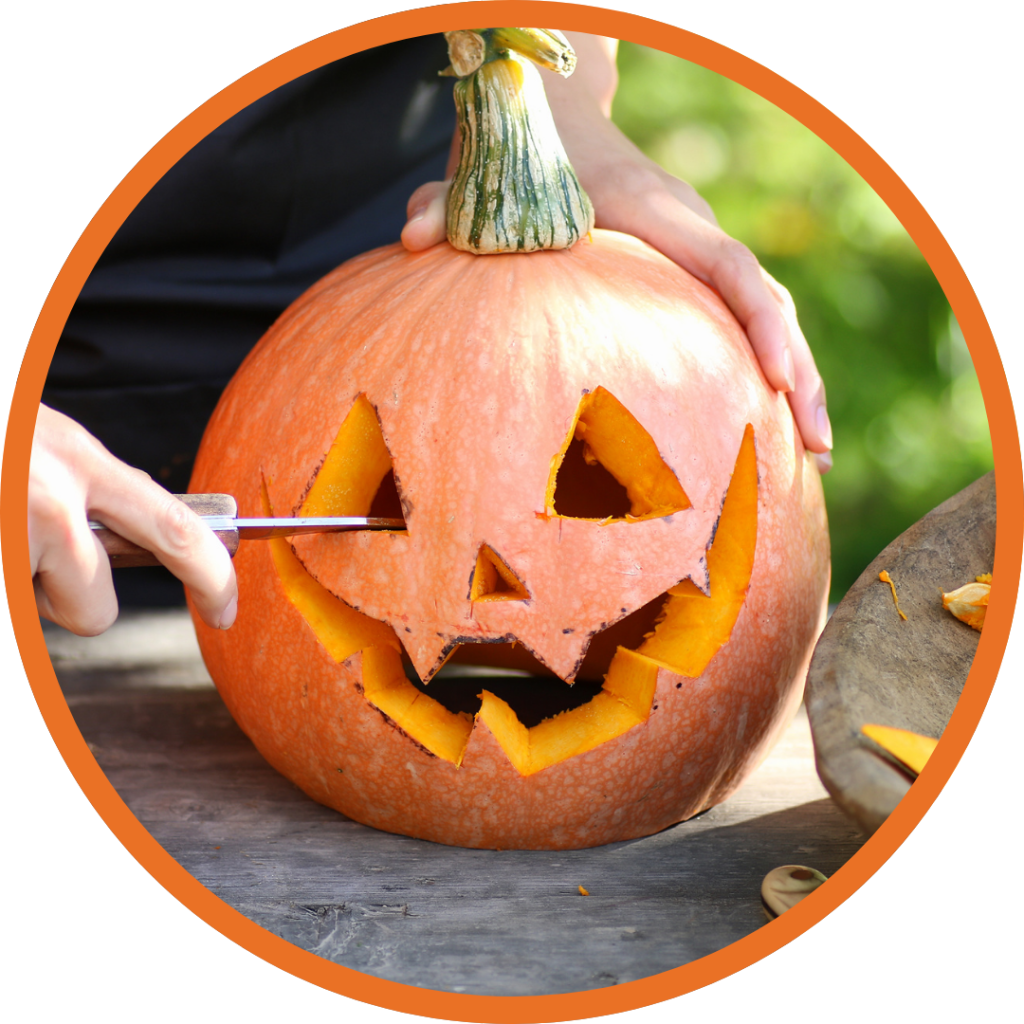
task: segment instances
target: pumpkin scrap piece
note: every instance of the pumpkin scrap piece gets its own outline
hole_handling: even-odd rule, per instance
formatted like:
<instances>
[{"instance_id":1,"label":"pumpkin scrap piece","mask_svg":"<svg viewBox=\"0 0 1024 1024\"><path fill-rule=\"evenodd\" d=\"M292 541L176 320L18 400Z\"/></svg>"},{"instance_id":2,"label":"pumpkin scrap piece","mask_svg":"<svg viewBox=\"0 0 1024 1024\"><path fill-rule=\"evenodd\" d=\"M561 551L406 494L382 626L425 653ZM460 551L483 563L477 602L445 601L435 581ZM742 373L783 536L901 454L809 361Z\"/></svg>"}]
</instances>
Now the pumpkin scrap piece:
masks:
<instances>
[{"instance_id":1,"label":"pumpkin scrap piece","mask_svg":"<svg viewBox=\"0 0 1024 1024\"><path fill-rule=\"evenodd\" d=\"M861 729L862 733L867 736L917 774L921 772L938 743L936 739L918 734L908 730L873 724L864 724Z\"/></svg>"},{"instance_id":2,"label":"pumpkin scrap piece","mask_svg":"<svg viewBox=\"0 0 1024 1024\"><path fill-rule=\"evenodd\" d=\"M884 570L879 573L879 581L889 584L896 609L901 619L907 622L907 615L900 609L896 590L894 582L887 571Z\"/></svg>"},{"instance_id":3,"label":"pumpkin scrap piece","mask_svg":"<svg viewBox=\"0 0 1024 1024\"><path fill-rule=\"evenodd\" d=\"M967 584L951 592L942 594L943 607L951 612L954 616L980 632L984 624L989 598L992 575L988 573L977 576L975 582Z\"/></svg>"},{"instance_id":4,"label":"pumpkin scrap piece","mask_svg":"<svg viewBox=\"0 0 1024 1024\"><path fill-rule=\"evenodd\" d=\"M579 885L578 888L579 894L583 896L590 896L590 892L581 885Z\"/></svg>"}]
</instances>

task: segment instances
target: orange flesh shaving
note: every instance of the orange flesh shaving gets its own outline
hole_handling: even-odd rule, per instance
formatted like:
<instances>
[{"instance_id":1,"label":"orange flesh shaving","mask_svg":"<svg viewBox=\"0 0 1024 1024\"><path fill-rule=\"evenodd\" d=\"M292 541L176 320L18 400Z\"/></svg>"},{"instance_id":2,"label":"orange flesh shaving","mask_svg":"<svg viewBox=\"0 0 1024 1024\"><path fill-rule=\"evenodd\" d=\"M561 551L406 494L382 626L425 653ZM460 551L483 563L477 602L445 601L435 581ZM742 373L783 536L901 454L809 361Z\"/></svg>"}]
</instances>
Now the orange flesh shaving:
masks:
<instances>
[{"instance_id":1,"label":"orange flesh shaving","mask_svg":"<svg viewBox=\"0 0 1024 1024\"><path fill-rule=\"evenodd\" d=\"M688 579L670 590L658 625L635 652L619 646L599 692L590 702L525 728L507 703L485 690L476 717L486 724L520 775L529 775L590 750L647 721L651 709L660 665L688 678L698 677L731 634L749 586L756 544L758 483L753 427L747 426L708 557L710 596L703 595ZM455 765L461 764L474 724L472 715L450 711L414 686L404 673L398 640L392 628L349 607L309 576L286 539L270 541L273 561L287 596L334 659L340 662L361 650L364 696L420 745ZM344 423L302 506L302 515L365 514L392 464L372 405L361 395ZM618 417L620 409L647 438L630 456L650 470L654 458L665 468L632 476L645 482L630 492L635 509L654 509L645 515L663 515L690 505L673 473L663 464L649 436L611 395L600 388L583 400L578 418L583 423L589 400L634 439ZM484 544L479 553L469 600L526 599L526 589L493 550ZM594 450L612 473L624 463L608 453L612 434L600 426ZM555 489L553 470L548 499ZM271 512L264 488L264 504Z\"/></svg>"},{"instance_id":2,"label":"orange flesh shaving","mask_svg":"<svg viewBox=\"0 0 1024 1024\"><path fill-rule=\"evenodd\" d=\"M884 570L879 573L879 580L889 585L892 595L895 607L901 619L907 622L907 615L900 609L896 590L894 582L887 571Z\"/></svg>"},{"instance_id":3,"label":"orange flesh shaving","mask_svg":"<svg viewBox=\"0 0 1024 1024\"><path fill-rule=\"evenodd\" d=\"M938 743L936 739L928 737L906 730L874 724L864 724L861 731L917 774L921 772Z\"/></svg>"},{"instance_id":4,"label":"orange flesh shaving","mask_svg":"<svg viewBox=\"0 0 1024 1024\"><path fill-rule=\"evenodd\" d=\"M943 607L956 617L978 631L982 631L986 616L991 586L992 575L988 573L977 576L975 581L948 593L942 593Z\"/></svg>"}]
</instances>

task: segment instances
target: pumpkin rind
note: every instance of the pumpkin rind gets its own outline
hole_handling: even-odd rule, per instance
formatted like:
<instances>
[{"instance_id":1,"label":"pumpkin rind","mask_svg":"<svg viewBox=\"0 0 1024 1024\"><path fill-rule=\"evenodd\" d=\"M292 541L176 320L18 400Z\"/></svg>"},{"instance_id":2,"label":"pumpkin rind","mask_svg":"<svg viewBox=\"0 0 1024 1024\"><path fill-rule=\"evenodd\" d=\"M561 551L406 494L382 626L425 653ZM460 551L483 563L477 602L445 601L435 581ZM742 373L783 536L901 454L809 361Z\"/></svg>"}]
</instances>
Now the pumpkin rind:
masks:
<instances>
[{"instance_id":1,"label":"pumpkin rind","mask_svg":"<svg viewBox=\"0 0 1024 1024\"><path fill-rule=\"evenodd\" d=\"M481 715L470 732L459 766L422 748L366 699L360 651L335 661L288 597L269 544L244 544L236 558L241 598L235 627L223 633L196 623L207 666L233 714L267 759L314 798L372 826L462 846L553 849L587 846L649 834L725 799L763 755L798 703L811 647L823 621L828 579L828 544L820 479L800 442L785 398L767 386L743 333L716 294L648 246L627 236L598 231L564 251L474 257L443 244L418 255L390 246L344 264L293 304L251 354L217 407L197 460L192 489L232 491L243 515L262 515L261 486L278 515L298 510L343 423L362 395L375 408L405 511L408 533L296 537L292 548L313 579L353 608L392 627L424 680L438 668L453 645L514 637L563 680L573 678L592 636L687 579L707 589L706 558L747 423L757 440L757 541L749 587L729 637L696 679L660 667L647 720L593 749L528 775L518 772ZM548 502L552 460L567 442L583 393L605 388L647 431L691 505L666 517L602 522L557 516ZM471 600L471 580L484 546L500 559L529 599Z\"/></svg>"}]
</instances>

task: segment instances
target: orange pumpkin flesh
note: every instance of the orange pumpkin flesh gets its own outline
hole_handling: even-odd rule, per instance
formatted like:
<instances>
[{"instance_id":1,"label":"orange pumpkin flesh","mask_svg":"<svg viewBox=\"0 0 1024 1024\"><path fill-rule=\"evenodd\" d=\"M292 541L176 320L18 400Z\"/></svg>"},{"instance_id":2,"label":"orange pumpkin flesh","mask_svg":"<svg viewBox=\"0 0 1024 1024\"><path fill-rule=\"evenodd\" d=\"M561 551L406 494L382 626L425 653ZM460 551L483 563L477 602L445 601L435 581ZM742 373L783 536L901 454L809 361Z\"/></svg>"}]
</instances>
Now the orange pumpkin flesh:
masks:
<instances>
[{"instance_id":1,"label":"orange pumpkin flesh","mask_svg":"<svg viewBox=\"0 0 1024 1024\"><path fill-rule=\"evenodd\" d=\"M194 490L232 490L245 514L366 514L393 477L409 531L321 536L243 545L236 559L241 592L238 621L227 633L196 625L208 666L232 713L267 758L313 797L368 825L456 845L538 849L588 846L652 833L726 798L761 757L798 702L810 648L823 620L829 549L820 482L801 446L785 398L769 389L738 326L715 294L655 251L630 237L598 231L569 251L476 257L442 245L416 255L392 246L348 262L294 303L250 356L216 411L197 461ZM565 691L576 676L602 682L590 700L526 726L509 680L503 697L469 679L477 710L449 709L429 693L441 666L483 652L491 664L523 658L554 676L547 685ZM575 447L615 484L626 496L608 509L563 471ZM426 685L409 681L402 652Z\"/></svg>"}]
</instances>

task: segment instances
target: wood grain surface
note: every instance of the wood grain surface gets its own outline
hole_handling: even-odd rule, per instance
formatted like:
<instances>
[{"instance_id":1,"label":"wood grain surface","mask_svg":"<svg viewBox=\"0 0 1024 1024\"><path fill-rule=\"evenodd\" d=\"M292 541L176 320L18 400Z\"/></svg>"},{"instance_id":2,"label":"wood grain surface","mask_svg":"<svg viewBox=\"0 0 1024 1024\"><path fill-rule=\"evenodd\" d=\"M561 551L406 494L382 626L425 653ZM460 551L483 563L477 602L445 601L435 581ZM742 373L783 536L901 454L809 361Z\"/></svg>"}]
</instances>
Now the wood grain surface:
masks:
<instances>
[{"instance_id":1,"label":"wood grain surface","mask_svg":"<svg viewBox=\"0 0 1024 1024\"><path fill-rule=\"evenodd\" d=\"M267 765L230 718L204 671L185 611L124 615L110 633L84 641L47 625L48 646L71 709L101 768L147 830L188 871L220 898L263 927L304 949L367 974L425 988L495 995L549 994L602 988L672 969L730 944L766 923L760 900L760 881L774 866L802 862L831 875L861 847L860 834L828 798L814 772L809 730L802 711L765 763L732 800L691 821L645 839L568 853L462 850L375 831L315 803Z\"/></svg>"}]
</instances>

